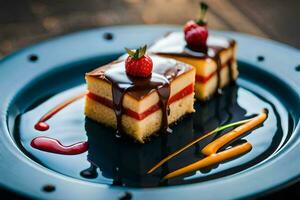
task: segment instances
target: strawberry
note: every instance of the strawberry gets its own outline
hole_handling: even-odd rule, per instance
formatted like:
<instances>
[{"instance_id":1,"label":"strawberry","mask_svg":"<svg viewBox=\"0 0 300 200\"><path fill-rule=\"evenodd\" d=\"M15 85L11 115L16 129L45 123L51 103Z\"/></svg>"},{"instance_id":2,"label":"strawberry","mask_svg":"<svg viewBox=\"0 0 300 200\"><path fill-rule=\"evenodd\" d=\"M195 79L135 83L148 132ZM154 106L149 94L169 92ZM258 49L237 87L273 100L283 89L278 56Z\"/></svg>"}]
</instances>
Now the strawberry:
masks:
<instances>
[{"instance_id":1,"label":"strawberry","mask_svg":"<svg viewBox=\"0 0 300 200\"><path fill-rule=\"evenodd\" d=\"M152 74L153 64L152 60L149 56L145 54L146 52L147 47L146 45L143 47L141 47L134 51L127 48L125 48L127 52L130 55L126 58L125 63L125 69L127 74L136 77L148 77Z\"/></svg>"},{"instance_id":2,"label":"strawberry","mask_svg":"<svg viewBox=\"0 0 300 200\"><path fill-rule=\"evenodd\" d=\"M191 20L187 22L184 27L183 30L185 34L192 29L198 27L199 25L193 20Z\"/></svg>"},{"instance_id":3,"label":"strawberry","mask_svg":"<svg viewBox=\"0 0 300 200\"><path fill-rule=\"evenodd\" d=\"M208 36L208 31L206 27L204 26L199 26L197 27L192 29L185 34L185 39L187 43L188 47L189 47L194 50L199 51L205 51L207 47L206 47L207 45L206 44Z\"/></svg>"},{"instance_id":4,"label":"strawberry","mask_svg":"<svg viewBox=\"0 0 300 200\"><path fill-rule=\"evenodd\" d=\"M200 13L200 18L196 21L191 20L186 23L183 29L185 37L186 43L187 41L187 46L194 50L201 51L205 51L207 50L207 46L206 44L208 36L208 32L207 25L206 21L204 20L208 7L205 3L200 3L201 12Z\"/></svg>"}]
</instances>

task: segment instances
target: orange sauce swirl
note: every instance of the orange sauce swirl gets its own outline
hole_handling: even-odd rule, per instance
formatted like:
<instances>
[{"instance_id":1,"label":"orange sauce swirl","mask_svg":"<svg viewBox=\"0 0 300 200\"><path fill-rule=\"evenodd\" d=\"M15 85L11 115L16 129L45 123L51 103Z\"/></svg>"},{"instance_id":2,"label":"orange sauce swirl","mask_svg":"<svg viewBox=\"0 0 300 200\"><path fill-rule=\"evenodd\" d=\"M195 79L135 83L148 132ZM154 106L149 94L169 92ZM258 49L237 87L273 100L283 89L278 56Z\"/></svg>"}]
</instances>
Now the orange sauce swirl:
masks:
<instances>
[{"instance_id":1,"label":"orange sauce swirl","mask_svg":"<svg viewBox=\"0 0 300 200\"><path fill-rule=\"evenodd\" d=\"M246 142L244 143L236 146L226 150L222 151L219 153L215 153L208 156L203 159L191 164L187 166L174 171L170 173L163 177L163 179L168 179L187 173L193 171L219 163L229 159L231 159L240 155L244 154L248 152L252 149L252 145L250 143Z\"/></svg>"},{"instance_id":2,"label":"orange sauce swirl","mask_svg":"<svg viewBox=\"0 0 300 200\"><path fill-rule=\"evenodd\" d=\"M57 113L61 110L65 108L67 106L75 101L76 101L81 98L83 98L86 94L87 93L82 93L78 95L70 99L69 99L58 105L54 108L52 109L40 118L38 122L34 126L36 130L43 131L45 131L49 129L49 125L45 122L48 120Z\"/></svg>"},{"instance_id":3,"label":"orange sauce swirl","mask_svg":"<svg viewBox=\"0 0 300 200\"><path fill-rule=\"evenodd\" d=\"M202 168L217 164L226 160L239 156L248 152L252 149L252 145L248 142L230 148L220 152L218 150L235 139L241 136L246 132L250 131L264 122L268 118L268 113L267 109L263 109L262 113L257 116L250 119L243 124L225 134L219 138L210 143L201 150L202 153L208 157L206 157L189 165L176 170L170 173L163 177L163 179L169 179L189 172L198 170ZM147 174L150 174L166 162L189 147L205 138L216 131L212 131L188 144L179 150L168 156L161 161L148 171Z\"/></svg>"}]
</instances>

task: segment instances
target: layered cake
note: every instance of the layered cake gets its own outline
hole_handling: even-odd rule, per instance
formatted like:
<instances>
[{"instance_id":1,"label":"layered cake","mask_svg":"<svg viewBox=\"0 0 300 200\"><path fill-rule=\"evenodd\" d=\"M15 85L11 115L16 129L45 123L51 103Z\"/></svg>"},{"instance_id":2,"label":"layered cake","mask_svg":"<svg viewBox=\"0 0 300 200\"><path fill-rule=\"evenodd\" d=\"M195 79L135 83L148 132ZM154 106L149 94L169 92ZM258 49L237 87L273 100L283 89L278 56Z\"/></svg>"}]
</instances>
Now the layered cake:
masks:
<instances>
[{"instance_id":1,"label":"layered cake","mask_svg":"<svg viewBox=\"0 0 300 200\"><path fill-rule=\"evenodd\" d=\"M98 68L86 74L86 79L88 91L86 97L85 112L86 116L100 123L113 127L117 129L118 134L126 133L141 143L149 136L158 131L165 132L169 130L168 125L174 122L184 115L193 112L194 96L195 68L189 65L172 59L155 56L151 56L145 55L146 47L134 51L128 50L129 55L126 60L120 60Z\"/></svg>"},{"instance_id":2,"label":"layered cake","mask_svg":"<svg viewBox=\"0 0 300 200\"><path fill-rule=\"evenodd\" d=\"M195 94L198 99L203 100L207 100L220 89L237 79L238 74L236 58L236 42L231 39L222 37L212 36L208 34L207 24L204 18L207 8L206 4L201 3L201 15L199 19L195 21L190 21L186 23L182 32L175 32L167 34L165 37L159 40L150 47L149 52L165 57L172 58L191 65L195 67L196 73Z\"/></svg>"}]
</instances>

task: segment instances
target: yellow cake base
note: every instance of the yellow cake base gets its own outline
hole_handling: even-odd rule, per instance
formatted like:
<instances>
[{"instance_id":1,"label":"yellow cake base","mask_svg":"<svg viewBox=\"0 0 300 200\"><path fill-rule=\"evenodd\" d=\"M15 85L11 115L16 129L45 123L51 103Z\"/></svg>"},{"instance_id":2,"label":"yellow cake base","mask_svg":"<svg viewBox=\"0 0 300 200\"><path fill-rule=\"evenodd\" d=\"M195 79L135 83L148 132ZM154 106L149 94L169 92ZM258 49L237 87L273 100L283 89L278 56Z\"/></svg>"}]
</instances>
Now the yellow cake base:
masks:
<instances>
[{"instance_id":1,"label":"yellow cake base","mask_svg":"<svg viewBox=\"0 0 300 200\"><path fill-rule=\"evenodd\" d=\"M162 116L162 111L158 110L148 116L142 120L138 120L126 115L122 115L122 125L123 129L127 134L135 139L140 142L143 143L146 138L159 130L161 126ZM88 97L86 97L85 111L85 115L90 118L96 121L111 127L116 128L116 116L114 112L111 108L107 107ZM170 124L174 122L184 115L188 113L194 112L193 103L194 105L194 94L191 94L169 105L170 109L170 113L168 116L168 123Z\"/></svg>"}]
</instances>

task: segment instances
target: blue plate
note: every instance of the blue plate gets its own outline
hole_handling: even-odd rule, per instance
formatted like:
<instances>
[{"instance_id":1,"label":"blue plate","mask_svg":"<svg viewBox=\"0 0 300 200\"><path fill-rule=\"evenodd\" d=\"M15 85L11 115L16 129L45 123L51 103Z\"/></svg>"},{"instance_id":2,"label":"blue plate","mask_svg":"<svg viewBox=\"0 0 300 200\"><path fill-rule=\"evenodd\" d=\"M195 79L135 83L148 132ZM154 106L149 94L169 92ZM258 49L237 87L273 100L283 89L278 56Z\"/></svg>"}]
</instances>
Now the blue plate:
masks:
<instances>
[{"instance_id":1,"label":"blue plate","mask_svg":"<svg viewBox=\"0 0 300 200\"><path fill-rule=\"evenodd\" d=\"M124 52L124 47L135 48L145 43L150 44L168 32L181 30L179 26L120 26L89 30L52 39L16 52L0 61L1 94L0 99L1 104L0 115L0 184L4 187L17 193L31 197L46 199L115 199L122 197L137 199L234 199L260 195L280 188L296 180L300 173L299 119L300 101L300 73L296 68L300 63L300 52L294 48L272 41L237 33L212 31L212 34L230 36L238 41L238 58L240 74L237 89L232 87L229 93L240 97L236 100L240 108L255 111L263 106L269 107L273 113L270 118L276 119L269 122L255 133L253 138L247 136L246 140L264 142L275 148L263 157L258 162L254 162L241 168L215 176L209 172L205 172L210 178L204 179L197 177L196 181L175 182L163 187L154 186L143 188L132 185L119 186L111 185L109 179L100 181L86 180L73 174L72 169L76 171L81 162L75 164L65 171L57 166L63 159L57 157L50 159L54 154L43 154L30 148L26 137L39 134L34 132L27 117L35 113L41 113L39 105L49 105L77 91L81 91L84 80L83 74L99 65L106 63L116 58ZM90 156L97 155L98 147L89 149L88 155L83 153L79 160L87 156L90 160L94 159L102 163L101 158ZM95 128L93 122L82 122L78 123L91 133ZM87 133L86 137L93 141L100 139L110 140L110 138L103 138ZM192 121L197 124L197 120L200 116L195 114ZM190 119L184 119L182 123L189 125ZM43 159L47 157L53 163L45 163ZM227 163L211 171L227 167ZM78 157L69 157L70 164ZM229 163L242 162L240 158ZM280 137L274 135L279 131ZM74 137L82 137L75 134Z\"/></svg>"}]
</instances>

